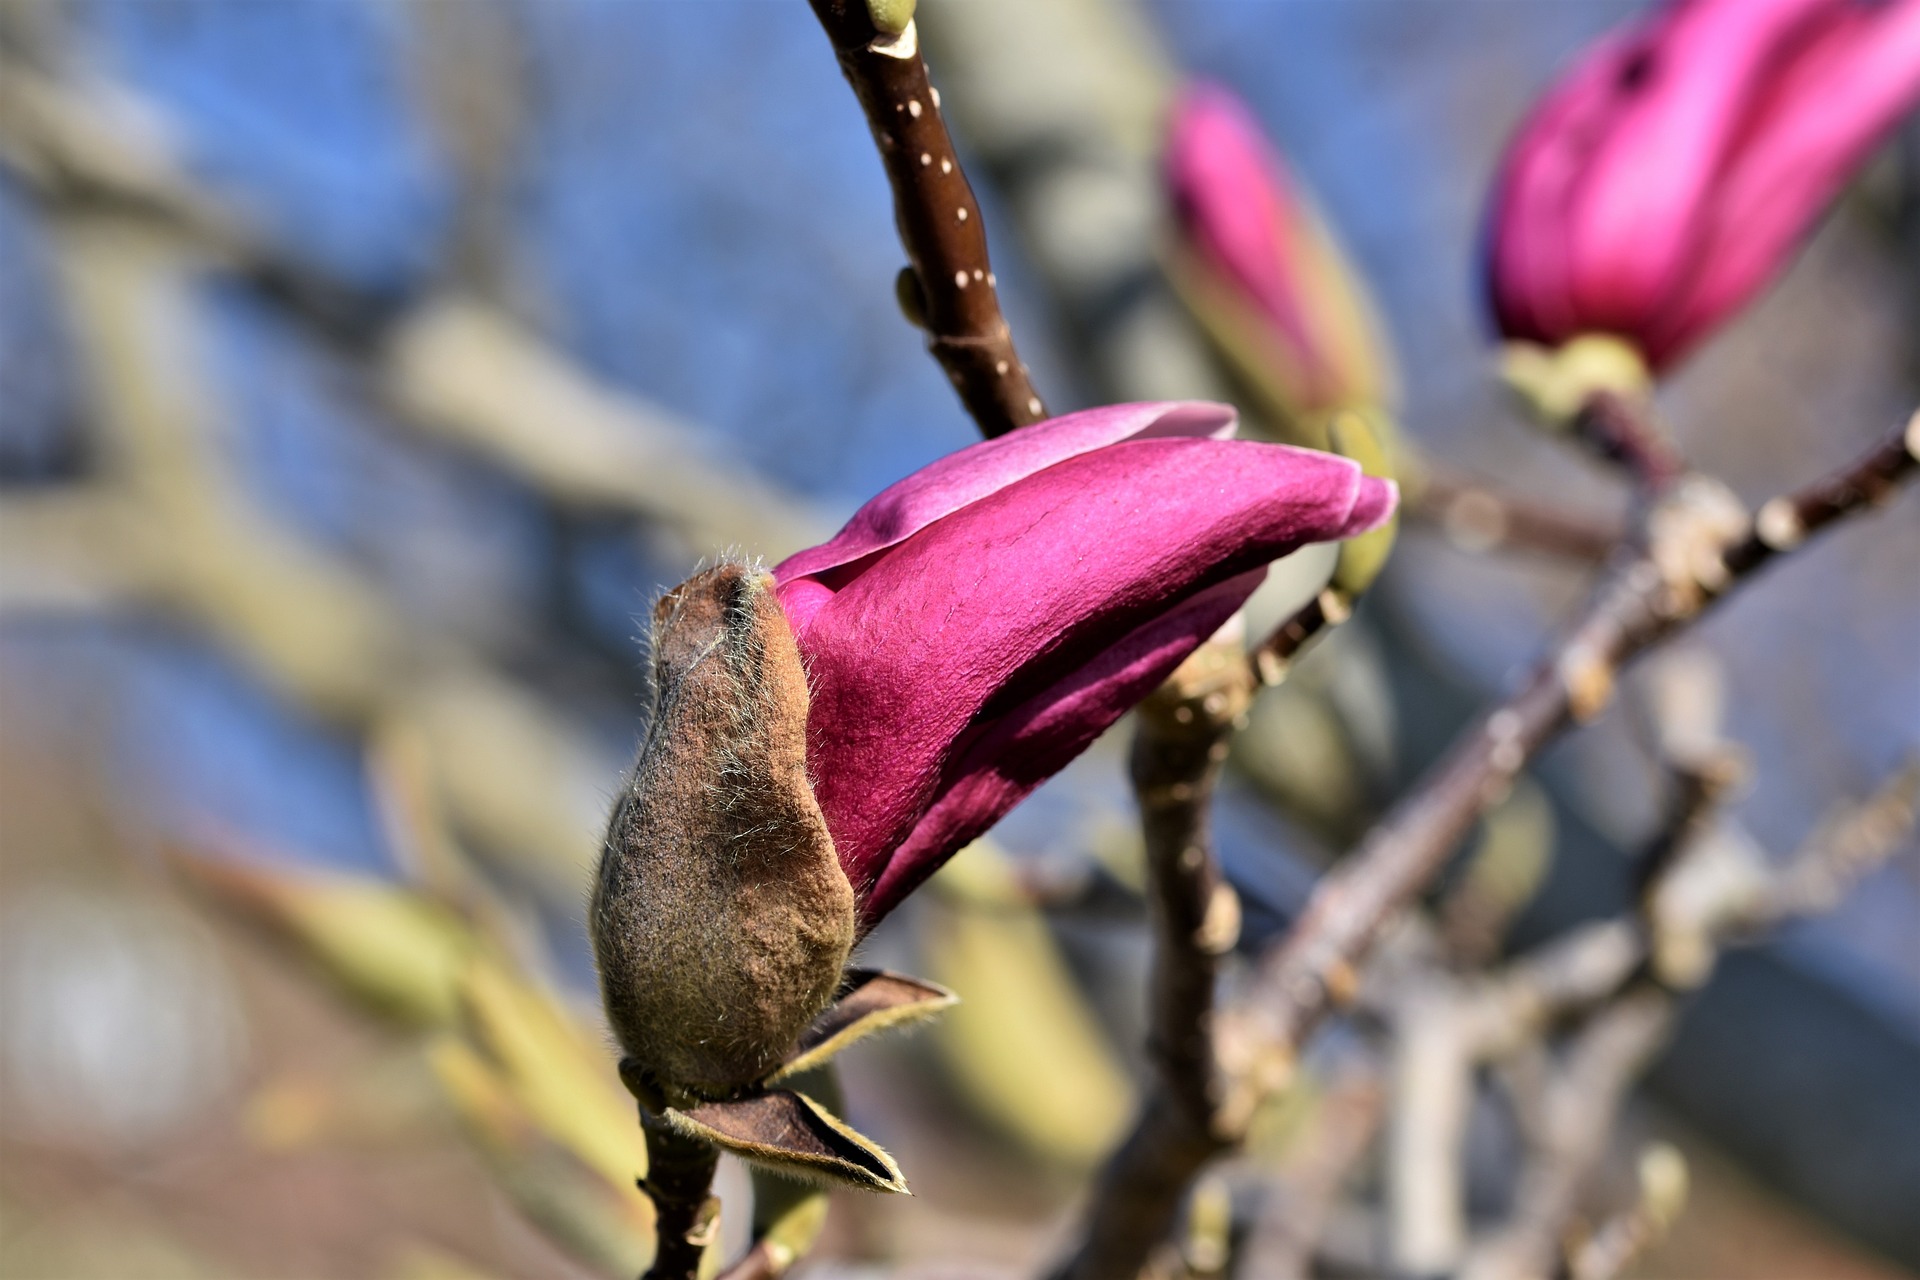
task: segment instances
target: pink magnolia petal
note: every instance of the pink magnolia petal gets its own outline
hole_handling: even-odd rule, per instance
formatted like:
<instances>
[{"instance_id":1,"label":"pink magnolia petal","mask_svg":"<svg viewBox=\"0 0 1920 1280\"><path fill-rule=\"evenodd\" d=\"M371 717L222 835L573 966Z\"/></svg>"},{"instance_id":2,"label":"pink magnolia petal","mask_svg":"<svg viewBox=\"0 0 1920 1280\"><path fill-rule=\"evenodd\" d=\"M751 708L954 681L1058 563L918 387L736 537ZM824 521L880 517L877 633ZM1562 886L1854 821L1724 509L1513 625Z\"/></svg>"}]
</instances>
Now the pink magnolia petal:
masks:
<instances>
[{"instance_id":1,"label":"pink magnolia petal","mask_svg":"<svg viewBox=\"0 0 1920 1280\"><path fill-rule=\"evenodd\" d=\"M1675 0L1597 44L1547 95L1508 151L1489 218L1488 293L1504 334L1557 344L1589 330L1619 333L1637 342L1656 368L1666 366L1769 282L1796 243L1875 144L1920 95L1914 0Z\"/></svg>"},{"instance_id":2,"label":"pink magnolia petal","mask_svg":"<svg viewBox=\"0 0 1920 1280\"><path fill-rule=\"evenodd\" d=\"M1580 178L1582 194L1571 210L1572 300L1587 327L1636 333L1647 327L1702 249L1706 210L1755 98L1781 66L1833 14L1833 0L1693 0L1661 10L1650 25L1642 48L1623 66L1605 139Z\"/></svg>"},{"instance_id":3,"label":"pink magnolia petal","mask_svg":"<svg viewBox=\"0 0 1920 1280\"><path fill-rule=\"evenodd\" d=\"M779 588L798 638L814 690L807 757L817 796L849 874L871 874L936 800L957 741L1093 662L1111 637L1145 626L1208 587L1254 569L1306 542L1353 535L1384 516L1392 486L1360 476L1356 464L1330 455L1250 442L1160 438L1132 440L1066 459L946 516L863 564L829 598L789 577Z\"/></svg>"},{"instance_id":4,"label":"pink magnolia petal","mask_svg":"<svg viewBox=\"0 0 1920 1280\"><path fill-rule=\"evenodd\" d=\"M1166 615L1148 622L1071 675L1029 699L960 747L942 780L941 795L881 867L847 868L861 900L863 929L882 918L960 848L980 836L1050 776L1060 771L1161 682L1245 603L1267 574L1261 567L1199 593Z\"/></svg>"},{"instance_id":5,"label":"pink magnolia petal","mask_svg":"<svg viewBox=\"0 0 1920 1280\"><path fill-rule=\"evenodd\" d=\"M1771 283L1794 247L1806 237L1862 163L1920 103L1920 0L1894 0L1877 8L1850 7L1846 22L1832 25L1774 87L1749 127L1753 140L1739 151L1715 194L1711 232L1718 248L1704 257L1678 304L1662 316L1649 334L1649 345L1663 362L1675 359Z\"/></svg>"},{"instance_id":6,"label":"pink magnolia petal","mask_svg":"<svg viewBox=\"0 0 1920 1280\"><path fill-rule=\"evenodd\" d=\"M1398 486L1393 482L1372 477L1362 477L1352 505L1345 520L1338 530L1322 536L1318 541L1337 541L1355 537L1380 527L1394 514L1399 498Z\"/></svg>"},{"instance_id":7,"label":"pink magnolia petal","mask_svg":"<svg viewBox=\"0 0 1920 1280\"><path fill-rule=\"evenodd\" d=\"M1062 461L1123 441L1173 437L1229 437L1237 421L1231 406L1207 402L1150 402L1100 407L1058 417L955 452L895 483L867 502L832 540L788 558L774 569L775 580L783 584L805 576L819 576L897 544L945 516Z\"/></svg>"},{"instance_id":8,"label":"pink magnolia petal","mask_svg":"<svg viewBox=\"0 0 1920 1280\"><path fill-rule=\"evenodd\" d=\"M1497 322L1506 336L1555 344L1579 331L1579 319L1571 304L1569 222L1581 175L1602 140L1620 70L1641 43L1638 32L1619 32L1602 40L1547 93L1510 145L1495 190L1488 235L1489 291Z\"/></svg>"}]
</instances>

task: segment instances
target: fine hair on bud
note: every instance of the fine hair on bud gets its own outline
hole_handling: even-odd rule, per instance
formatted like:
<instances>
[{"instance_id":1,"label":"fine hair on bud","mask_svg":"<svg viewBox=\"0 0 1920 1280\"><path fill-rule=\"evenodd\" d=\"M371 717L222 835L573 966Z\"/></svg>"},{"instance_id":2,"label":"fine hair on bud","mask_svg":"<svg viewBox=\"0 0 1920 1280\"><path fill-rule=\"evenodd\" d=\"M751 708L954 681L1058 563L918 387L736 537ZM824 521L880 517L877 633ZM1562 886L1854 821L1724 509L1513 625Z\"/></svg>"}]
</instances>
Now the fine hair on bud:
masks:
<instances>
[{"instance_id":1,"label":"fine hair on bud","mask_svg":"<svg viewBox=\"0 0 1920 1280\"><path fill-rule=\"evenodd\" d=\"M652 718L636 764L614 810L593 891L589 926L610 1026L629 1062L666 1098L720 1098L760 1080L775 1068L836 992L855 936L855 902L805 771L808 685L795 640L765 571L731 559L703 570L661 598L654 610L651 643Z\"/></svg>"}]
</instances>

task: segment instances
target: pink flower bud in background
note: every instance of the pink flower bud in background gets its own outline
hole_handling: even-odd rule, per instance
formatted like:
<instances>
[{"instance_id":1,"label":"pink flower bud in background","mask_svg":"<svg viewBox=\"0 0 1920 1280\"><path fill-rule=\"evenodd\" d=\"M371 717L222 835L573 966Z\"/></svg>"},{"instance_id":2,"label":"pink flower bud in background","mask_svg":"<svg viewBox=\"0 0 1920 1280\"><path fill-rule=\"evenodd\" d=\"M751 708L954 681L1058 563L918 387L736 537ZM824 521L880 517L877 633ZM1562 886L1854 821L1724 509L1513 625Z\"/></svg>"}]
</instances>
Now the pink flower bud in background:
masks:
<instances>
[{"instance_id":1,"label":"pink flower bud in background","mask_svg":"<svg viewBox=\"0 0 1920 1280\"><path fill-rule=\"evenodd\" d=\"M1506 337L1557 346L1583 334L1604 333L1628 339L1655 371L1669 366L1768 284L1846 182L1920 98L1920 0L1676 0L1634 21L1593 46L1543 98L1511 145L1493 195L1488 237L1488 286L1497 323Z\"/></svg>"},{"instance_id":2,"label":"pink flower bud in background","mask_svg":"<svg viewBox=\"0 0 1920 1280\"><path fill-rule=\"evenodd\" d=\"M1387 520L1396 490L1344 458L1281 445L1230 440L1234 411L1216 403L1117 405L1069 415L964 449L900 481L867 503L834 539L776 566L777 593L809 674L806 770L867 928L943 863L1088 746L1231 616L1261 582L1268 563L1306 543L1354 537Z\"/></svg>"},{"instance_id":3,"label":"pink flower bud in background","mask_svg":"<svg viewBox=\"0 0 1920 1280\"><path fill-rule=\"evenodd\" d=\"M1163 166L1175 231L1169 275L1241 376L1262 395L1278 426L1298 438L1320 442L1312 422L1332 409L1386 406L1394 395L1391 362L1364 290L1306 192L1292 179L1248 108L1226 88L1200 82L1184 90L1171 116Z\"/></svg>"}]
</instances>

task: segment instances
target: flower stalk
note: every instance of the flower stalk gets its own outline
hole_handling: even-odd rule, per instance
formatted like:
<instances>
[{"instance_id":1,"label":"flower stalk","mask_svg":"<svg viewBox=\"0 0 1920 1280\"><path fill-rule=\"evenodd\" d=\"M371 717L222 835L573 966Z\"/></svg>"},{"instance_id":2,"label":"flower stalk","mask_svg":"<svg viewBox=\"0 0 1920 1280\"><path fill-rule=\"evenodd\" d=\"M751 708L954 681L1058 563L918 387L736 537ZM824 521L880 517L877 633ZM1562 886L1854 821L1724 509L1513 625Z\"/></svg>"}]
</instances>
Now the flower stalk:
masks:
<instances>
[{"instance_id":1,"label":"flower stalk","mask_svg":"<svg viewBox=\"0 0 1920 1280\"><path fill-rule=\"evenodd\" d=\"M717 1148L684 1135L659 1115L642 1108L641 1119L648 1153L648 1173L639 1185L653 1201L656 1209L656 1257L642 1280L676 1280L696 1274L706 1251L718 1236L720 1203L709 1193L719 1154Z\"/></svg>"}]
</instances>

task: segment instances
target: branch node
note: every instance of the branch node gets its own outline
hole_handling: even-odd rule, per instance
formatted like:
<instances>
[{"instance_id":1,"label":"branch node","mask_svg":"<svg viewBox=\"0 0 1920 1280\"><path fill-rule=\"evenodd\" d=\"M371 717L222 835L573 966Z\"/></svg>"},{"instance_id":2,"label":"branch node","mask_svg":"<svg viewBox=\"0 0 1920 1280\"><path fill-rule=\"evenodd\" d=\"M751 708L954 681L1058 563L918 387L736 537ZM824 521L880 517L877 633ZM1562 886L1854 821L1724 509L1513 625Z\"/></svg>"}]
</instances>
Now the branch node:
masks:
<instances>
[{"instance_id":1,"label":"branch node","mask_svg":"<svg viewBox=\"0 0 1920 1280\"><path fill-rule=\"evenodd\" d=\"M1754 535L1772 551L1787 551L1798 545L1805 538L1806 530L1791 502L1781 498L1769 500L1760 510L1754 524Z\"/></svg>"},{"instance_id":2,"label":"branch node","mask_svg":"<svg viewBox=\"0 0 1920 1280\"><path fill-rule=\"evenodd\" d=\"M1242 912L1239 897L1230 885L1223 881L1216 884L1208 902L1202 923L1194 936L1194 944L1204 953L1215 956L1222 956L1230 952L1238 941L1242 924Z\"/></svg>"},{"instance_id":3,"label":"branch node","mask_svg":"<svg viewBox=\"0 0 1920 1280\"><path fill-rule=\"evenodd\" d=\"M1569 712L1576 722L1587 723L1599 715L1611 701L1615 685L1613 665L1609 659L1590 645L1577 643L1565 649L1557 664L1559 677L1565 689Z\"/></svg>"},{"instance_id":4,"label":"branch node","mask_svg":"<svg viewBox=\"0 0 1920 1280\"><path fill-rule=\"evenodd\" d=\"M901 60L910 60L918 55L917 25L910 20L902 31L894 34L883 34L868 44L868 49L875 54ZM917 117L919 113L918 102L911 102L910 113Z\"/></svg>"}]
</instances>

